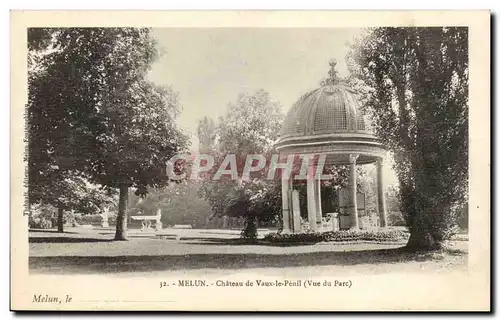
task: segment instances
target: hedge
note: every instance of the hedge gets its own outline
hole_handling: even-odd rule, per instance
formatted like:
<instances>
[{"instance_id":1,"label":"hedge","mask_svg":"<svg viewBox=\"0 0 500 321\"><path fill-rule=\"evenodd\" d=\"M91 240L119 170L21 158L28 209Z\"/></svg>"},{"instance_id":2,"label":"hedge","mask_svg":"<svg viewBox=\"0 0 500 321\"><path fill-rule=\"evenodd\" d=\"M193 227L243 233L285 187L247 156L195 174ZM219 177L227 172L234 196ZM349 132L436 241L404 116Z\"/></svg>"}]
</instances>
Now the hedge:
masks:
<instances>
[{"instance_id":1,"label":"hedge","mask_svg":"<svg viewBox=\"0 0 500 321\"><path fill-rule=\"evenodd\" d=\"M75 215L74 220L75 221L80 225L101 225L103 220L101 216L98 214L87 214L85 215ZM108 222L110 225L114 225L116 221L116 215L114 215L110 213L108 216Z\"/></svg>"},{"instance_id":2,"label":"hedge","mask_svg":"<svg viewBox=\"0 0 500 321\"><path fill-rule=\"evenodd\" d=\"M264 241L280 244L307 243L330 242L346 242L361 241L384 242L392 242L407 241L409 234L400 230L378 231L348 230L343 230L341 231L332 231L320 233L318 232L311 233L289 234L270 233L264 237Z\"/></svg>"}]
</instances>

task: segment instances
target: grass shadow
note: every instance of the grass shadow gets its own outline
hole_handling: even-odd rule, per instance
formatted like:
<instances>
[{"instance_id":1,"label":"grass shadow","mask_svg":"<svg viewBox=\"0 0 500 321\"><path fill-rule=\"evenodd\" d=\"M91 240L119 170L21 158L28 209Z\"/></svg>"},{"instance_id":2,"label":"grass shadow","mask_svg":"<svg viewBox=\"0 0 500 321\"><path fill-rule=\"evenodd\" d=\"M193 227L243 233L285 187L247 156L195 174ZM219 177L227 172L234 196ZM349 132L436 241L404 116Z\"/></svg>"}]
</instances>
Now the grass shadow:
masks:
<instances>
[{"instance_id":1,"label":"grass shadow","mask_svg":"<svg viewBox=\"0 0 500 321\"><path fill-rule=\"evenodd\" d=\"M80 234L77 232L68 232L70 231L59 232L56 230L38 229L29 229L28 232L31 233L49 233L66 234Z\"/></svg>"},{"instance_id":2,"label":"grass shadow","mask_svg":"<svg viewBox=\"0 0 500 321\"><path fill-rule=\"evenodd\" d=\"M231 269L264 268L302 267L313 266L354 266L360 264L400 263L414 261L420 262L432 260L437 261L443 260L446 255L433 252L424 252L420 253L410 252L404 248L396 248L392 249L347 251L341 252L319 252L275 254L237 253L191 254L179 255L135 256L67 256L29 257L29 265L32 272L46 274L68 274L75 273L94 274L128 272L143 272L207 269ZM454 255L465 255L455 251Z\"/></svg>"},{"instance_id":3,"label":"grass shadow","mask_svg":"<svg viewBox=\"0 0 500 321\"><path fill-rule=\"evenodd\" d=\"M184 243L196 245L208 245L206 246L220 245L224 246L225 245L229 246L240 245L259 245L263 246L284 247L304 246L317 244L319 242L313 242L279 243L275 243L269 242L262 240L257 240L237 238L230 238L224 239L218 238L197 237L193 238L181 238L180 240Z\"/></svg>"},{"instance_id":4,"label":"grass shadow","mask_svg":"<svg viewBox=\"0 0 500 321\"><path fill-rule=\"evenodd\" d=\"M219 238L201 237L195 237L183 238L183 237L179 239L187 244L212 246L215 245L226 245L230 246L239 245L256 245L274 247L293 247L308 246L313 245L324 242L318 241L286 242L271 242L263 239L251 240L253 239L231 238L223 239ZM387 242L354 241L348 242L326 242L329 244L348 245L355 244L366 244L389 245L399 245L404 246L407 242L407 240L399 240L401 241Z\"/></svg>"},{"instance_id":5,"label":"grass shadow","mask_svg":"<svg viewBox=\"0 0 500 321\"><path fill-rule=\"evenodd\" d=\"M105 242L109 242L113 241L112 239L108 239L86 238L64 237L29 237L29 243L86 243Z\"/></svg>"},{"instance_id":6,"label":"grass shadow","mask_svg":"<svg viewBox=\"0 0 500 321\"><path fill-rule=\"evenodd\" d=\"M259 245L258 241L254 240L250 240L239 238L225 238L225 239L213 237L181 237L179 240L186 244L201 245L207 245L211 246L216 245L226 245L230 246L241 245Z\"/></svg>"}]
</instances>

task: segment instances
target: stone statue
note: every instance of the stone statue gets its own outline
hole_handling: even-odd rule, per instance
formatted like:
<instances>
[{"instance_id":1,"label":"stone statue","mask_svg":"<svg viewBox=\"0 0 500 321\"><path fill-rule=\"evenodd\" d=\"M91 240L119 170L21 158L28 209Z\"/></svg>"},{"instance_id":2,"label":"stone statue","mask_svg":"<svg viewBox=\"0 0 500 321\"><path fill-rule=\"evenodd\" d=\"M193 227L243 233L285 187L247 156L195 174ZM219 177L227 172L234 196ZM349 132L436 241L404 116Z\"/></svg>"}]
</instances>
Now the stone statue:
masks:
<instances>
[{"instance_id":1,"label":"stone statue","mask_svg":"<svg viewBox=\"0 0 500 321\"><path fill-rule=\"evenodd\" d=\"M161 220L162 212L161 208L158 208L156 214L156 221L155 225L156 231L162 230L163 227L162 224Z\"/></svg>"},{"instance_id":2,"label":"stone statue","mask_svg":"<svg viewBox=\"0 0 500 321\"><path fill-rule=\"evenodd\" d=\"M109 227L108 219L109 213L109 208L107 207L105 207L100 215L102 219L101 225L104 229L105 228Z\"/></svg>"}]
</instances>

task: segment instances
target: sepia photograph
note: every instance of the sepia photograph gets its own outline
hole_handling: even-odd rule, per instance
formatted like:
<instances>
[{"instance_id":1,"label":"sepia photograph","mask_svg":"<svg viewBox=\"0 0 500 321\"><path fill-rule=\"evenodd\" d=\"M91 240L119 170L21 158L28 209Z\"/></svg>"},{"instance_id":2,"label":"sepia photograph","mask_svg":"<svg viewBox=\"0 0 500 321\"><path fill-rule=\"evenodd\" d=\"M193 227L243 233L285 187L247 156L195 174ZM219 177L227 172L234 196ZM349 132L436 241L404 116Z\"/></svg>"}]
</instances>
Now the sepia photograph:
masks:
<instances>
[{"instance_id":1,"label":"sepia photograph","mask_svg":"<svg viewBox=\"0 0 500 321\"><path fill-rule=\"evenodd\" d=\"M490 309L489 64L489 11L436 12L261 12L226 12L86 13L12 12L12 60L11 153L11 310L36 310L273 311L486 311Z\"/></svg>"}]
</instances>

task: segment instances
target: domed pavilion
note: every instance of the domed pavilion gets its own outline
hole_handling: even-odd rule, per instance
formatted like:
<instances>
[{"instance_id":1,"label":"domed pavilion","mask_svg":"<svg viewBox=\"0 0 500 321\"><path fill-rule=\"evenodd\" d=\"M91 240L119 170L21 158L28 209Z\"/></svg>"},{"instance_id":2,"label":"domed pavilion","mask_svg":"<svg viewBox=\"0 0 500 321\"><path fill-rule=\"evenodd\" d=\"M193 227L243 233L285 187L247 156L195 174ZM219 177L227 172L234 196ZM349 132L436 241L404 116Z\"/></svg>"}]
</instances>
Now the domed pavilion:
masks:
<instances>
[{"instance_id":1,"label":"domed pavilion","mask_svg":"<svg viewBox=\"0 0 500 321\"><path fill-rule=\"evenodd\" d=\"M386 151L382 143L369 130L354 90L344 84L336 83L325 85L303 95L292 107L286 116L280 138L276 145L277 150L281 156L292 155L301 155L321 157L326 165L349 165L350 172L346 200L348 219L348 228L353 229L359 229L356 174L356 167L360 165L377 163L377 207L380 227L386 227L386 210L382 174ZM309 228L313 231L319 231L322 225L323 215L321 207L321 176L314 172L314 166L318 164L310 161L306 175L307 187L307 207ZM294 191L293 182L295 177L293 173L291 178L282 180L283 220L283 233L298 233L302 231L298 196L298 192Z\"/></svg>"}]
</instances>

